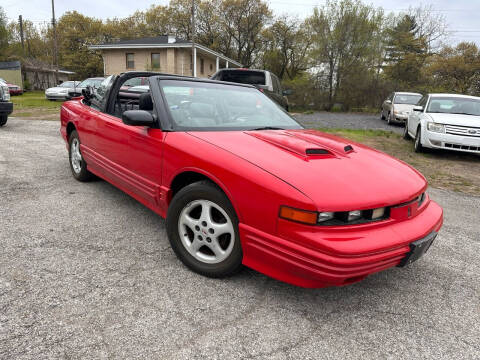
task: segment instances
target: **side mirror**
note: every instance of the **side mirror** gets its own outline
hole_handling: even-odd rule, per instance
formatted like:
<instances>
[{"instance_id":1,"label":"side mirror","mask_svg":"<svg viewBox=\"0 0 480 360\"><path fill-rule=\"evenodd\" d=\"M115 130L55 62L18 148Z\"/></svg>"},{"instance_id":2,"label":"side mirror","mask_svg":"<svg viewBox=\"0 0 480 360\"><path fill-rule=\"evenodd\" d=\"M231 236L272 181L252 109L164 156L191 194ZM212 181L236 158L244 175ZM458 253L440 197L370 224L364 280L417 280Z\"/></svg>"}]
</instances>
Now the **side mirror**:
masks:
<instances>
[{"instance_id":1,"label":"side mirror","mask_svg":"<svg viewBox=\"0 0 480 360\"><path fill-rule=\"evenodd\" d=\"M286 89L284 90L283 91L283 96L288 96L293 94L293 90L291 89Z\"/></svg>"},{"instance_id":2,"label":"side mirror","mask_svg":"<svg viewBox=\"0 0 480 360\"><path fill-rule=\"evenodd\" d=\"M150 126L154 125L155 121L154 117L150 112L143 110L128 110L122 113L122 120L124 124L132 126Z\"/></svg>"},{"instance_id":3,"label":"side mirror","mask_svg":"<svg viewBox=\"0 0 480 360\"><path fill-rule=\"evenodd\" d=\"M84 102L88 105L90 105L91 101L91 100L93 97L93 92L90 86L88 86L84 89L82 89L82 94L84 98Z\"/></svg>"},{"instance_id":4,"label":"side mirror","mask_svg":"<svg viewBox=\"0 0 480 360\"><path fill-rule=\"evenodd\" d=\"M414 106L413 109L413 111L422 112L423 112L424 108L421 106Z\"/></svg>"},{"instance_id":5,"label":"side mirror","mask_svg":"<svg viewBox=\"0 0 480 360\"><path fill-rule=\"evenodd\" d=\"M386 100L385 103L388 104L392 104L392 101L390 100Z\"/></svg>"}]
</instances>

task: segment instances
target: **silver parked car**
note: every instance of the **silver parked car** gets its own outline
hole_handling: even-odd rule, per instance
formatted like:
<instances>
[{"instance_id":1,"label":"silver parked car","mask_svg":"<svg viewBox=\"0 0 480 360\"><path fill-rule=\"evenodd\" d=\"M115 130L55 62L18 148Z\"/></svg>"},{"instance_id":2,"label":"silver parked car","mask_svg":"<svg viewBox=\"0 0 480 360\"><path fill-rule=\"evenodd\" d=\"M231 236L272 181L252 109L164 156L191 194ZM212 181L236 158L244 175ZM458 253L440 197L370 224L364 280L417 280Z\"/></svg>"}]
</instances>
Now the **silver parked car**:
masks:
<instances>
[{"instance_id":1,"label":"silver parked car","mask_svg":"<svg viewBox=\"0 0 480 360\"><path fill-rule=\"evenodd\" d=\"M89 85L92 89L96 89L102 82L105 78L103 77L96 77L94 78L88 78L84 80L79 84L75 87L68 90L67 100L69 100L75 97L83 96L82 95L82 90L87 88Z\"/></svg>"},{"instance_id":2,"label":"silver parked car","mask_svg":"<svg viewBox=\"0 0 480 360\"><path fill-rule=\"evenodd\" d=\"M394 92L383 102L381 110L381 119L384 120L386 119L388 124L397 123L405 123L409 115L413 108L418 102L422 97L422 95L418 93L406 92Z\"/></svg>"},{"instance_id":3,"label":"silver parked car","mask_svg":"<svg viewBox=\"0 0 480 360\"><path fill-rule=\"evenodd\" d=\"M80 81L66 81L56 87L49 88L45 90L45 95L48 100L66 100L68 93L69 89L71 89L79 85Z\"/></svg>"}]
</instances>

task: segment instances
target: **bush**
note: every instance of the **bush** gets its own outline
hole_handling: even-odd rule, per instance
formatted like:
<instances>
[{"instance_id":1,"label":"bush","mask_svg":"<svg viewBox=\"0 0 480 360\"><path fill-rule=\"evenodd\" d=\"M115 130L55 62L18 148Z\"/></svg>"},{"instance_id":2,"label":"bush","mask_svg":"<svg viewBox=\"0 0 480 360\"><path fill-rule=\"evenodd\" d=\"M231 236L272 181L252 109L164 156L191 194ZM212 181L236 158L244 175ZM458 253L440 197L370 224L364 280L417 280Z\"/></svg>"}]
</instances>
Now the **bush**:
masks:
<instances>
[{"instance_id":1,"label":"bush","mask_svg":"<svg viewBox=\"0 0 480 360\"><path fill-rule=\"evenodd\" d=\"M29 81L28 80L24 80L26 81L23 81L23 89L27 91L30 90L31 90L31 85Z\"/></svg>"}]
</instances>

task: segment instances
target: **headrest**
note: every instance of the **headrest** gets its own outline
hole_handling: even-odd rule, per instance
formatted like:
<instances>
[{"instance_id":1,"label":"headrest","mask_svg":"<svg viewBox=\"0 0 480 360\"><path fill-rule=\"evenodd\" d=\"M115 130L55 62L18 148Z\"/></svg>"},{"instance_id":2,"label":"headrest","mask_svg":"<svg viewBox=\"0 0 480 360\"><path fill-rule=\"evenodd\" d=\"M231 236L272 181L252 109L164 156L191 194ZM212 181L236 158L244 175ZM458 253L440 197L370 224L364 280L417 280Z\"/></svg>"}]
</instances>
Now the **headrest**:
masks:
<instances>
[{"instance_id":1,"label":"headrest","mask_svg":"<svg viewBox=\"0 0 480 360\"><path fill-rule=\"evenodd\" d=\"M150 111L153 110L153 104L152 100L151 95L150 93L144 93L140 95L139 100L139 109L142 110Z\"/></svg>"}]
</instances>

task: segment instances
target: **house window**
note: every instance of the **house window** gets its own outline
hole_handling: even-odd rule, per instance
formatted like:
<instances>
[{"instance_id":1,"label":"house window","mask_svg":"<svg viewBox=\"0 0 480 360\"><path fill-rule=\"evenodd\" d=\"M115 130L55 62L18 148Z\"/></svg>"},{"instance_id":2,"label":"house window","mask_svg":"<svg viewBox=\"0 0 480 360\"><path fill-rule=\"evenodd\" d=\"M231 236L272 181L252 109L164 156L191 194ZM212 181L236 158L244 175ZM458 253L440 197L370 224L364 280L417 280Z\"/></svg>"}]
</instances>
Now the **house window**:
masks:
<instances>
[{"instance_id":1,"label":"house window","mask_svg":"<svg viewBox=\"0 0 480 360\"><path fill-rule=\"evenodd\" d=\"M214 70L213 69L213 65L214 64L210 63L210 71Z\"/></svg>"},{"instance_id":2,"label":"house window","mask_svg":"<svg viewBox=\"0 0 480 360\"><path fill-rule=\"evenodd\" d=\"M151 61L152 69L159 69L160 67L160 54L158 53L152 53L151 56Z\"/></svg>"},{"instance_id":3,"label":"house window","mask_svg":"<svg viewBox=\"0 0 480 360\"><path fill-rule=\"evenodd\" d=\"M134 69L135 64L134 63L134 53L126 53L126 68L129 69Z\"/></svg>"},{"instance_id":4,"label":"house window","mask_svg":"<svg viewBox=\"0 0 480 360\"><path fill-rule=\"evenodd\" d=\"M202 57L200 60L200 71L202 75L204 72L204 60Z\"/></svg>"}]
</instances>

